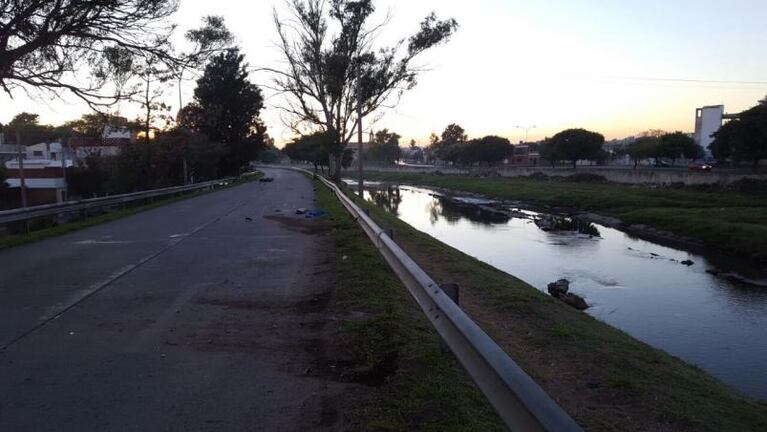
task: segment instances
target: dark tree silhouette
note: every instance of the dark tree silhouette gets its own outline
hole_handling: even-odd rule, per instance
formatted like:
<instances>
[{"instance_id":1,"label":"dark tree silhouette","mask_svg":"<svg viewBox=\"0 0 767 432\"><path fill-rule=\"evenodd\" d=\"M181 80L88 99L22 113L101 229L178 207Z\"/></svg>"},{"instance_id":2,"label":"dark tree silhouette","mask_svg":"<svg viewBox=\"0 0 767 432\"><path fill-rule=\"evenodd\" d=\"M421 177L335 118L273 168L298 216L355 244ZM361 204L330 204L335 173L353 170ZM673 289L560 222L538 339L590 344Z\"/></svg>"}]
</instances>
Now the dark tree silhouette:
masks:
<instances>
[{"instance_id":1,"label":"dark tree silhouette","mask_svg":"<svg viewBox=\"0 0 767 432\"><path fill-rule=\"evenodd\" d=\"M313 163L315 171L322 169L324 173L323 167L328 166L330 160L331 150L336 144L339 138L332 136L332 132L316 132L311 134L298 137L284 147L283 151L292 161ZM348 167L352 161L353 153L351 149L345 149L342 158L342 167Z\"/></svg>"},{"instance_id":2,"label":"dark tree silhouette","mask_svg":"<svg viewBox=\"0 0 767 432\"><path fill-rule=\"evenodd\" d=\"M760 101L757 105L741 113L737 119L732 120L724 125L713 135L714 139L709 148L716 159L722 161L729 159L737 163L743 161L750 161L754 170L758 167L761 160L767 158L767 98Z\"/></svg>"},{"instance_id":3,"label":"dark tree silhouette","mask_svg":"<svg viewBox=\"0 0 767 432\"><path fill-rule=\"evenodd\" d=\"M469 142L466 150L468 154L465 157L465 162L472 163L476 162L480 163L486 163L490 166L502 161L512 154L513 147L508 139L501 137L492 135L477 139L475 139Z\"/></svg>"},{"instance_id":4,"label":"dark tree silhouette","mask_svg":"<svg viewBox=\"0 0 767 432\"><path fill-rule=\"evenodd\" d=\"M659 139L658 152L662 157L670 158L674 167L676 159L683 157L690 159L695 159L702 156L702 149L695 143L694 139L682 132L675 132L662 135Z\"/></svg>"},{"instance_id":5,"label":"dark tree silhouette","mask_svg":"<svg viewBox=\"0 0 767 432\"><path fill-rule=\"evenodd\" d=\"M573 168L576 168L578 160L596 160L600 155L604 141L604 136L598 133L589 131L584 129L568 129L557 134L550 139L548 145L553 146L553 151L557 160L566 160L572 163Z\"/></svg>"},{"instance_id":6,"label":"dark tree silhouette","mask_svg":"<svg viewBox=\"0 0 767 432\"><path fill-rule=\"evenodd\" d=\"M624 151L630 157L634 164L634 168L635 170L641 160L654 157L658 154L659 138L651 136L643 136L638 138L627 146Z\"/></svg>"},{"instance_id":7,"label":"dark tree silhouette","mask_svg":"<svg viewBox=\"0 0 767 432\"><path fill-rule=\"evenodd\" d=\"M173 54L169 41L173 27L166 19L177 10L177 0L62 0L54 1L32 0L7 0L0 2L0 87L10 95L17 88L38 88L56 93L68 91L94 107L108 105L119 99L120 95L106 95L99 90L111 79L121 79L131 67L131 58L149 54L165 62L176 65L184 61ZM91 78L86 81L77 75L87 71Z\"/></svg>"},{"instance_id":8,"label":"dark tree silhouette","mask_svg":"<svg viewBox=\"0 0 767 432\"><path fill-rule=\"evenodd\" d=\"M219 165L219 174L224 175L236 175L245 164L256 159L258 151L264 144L265 128L259 119L260 112L263 107L263 98L260 89L248 79L247 64L244 63L244 56L235 47L214 57L207 66L203 75L198 81L194 94L194 102L185 108L179 116L179 125L204 134L212 141L224 144L227 150Z\"/></svg>"},{"instance_id":9,"label":"dark tree silhouette","mask_svg":"<svg viewBox=\"0 0 767 432\"><path fill-rule=\"evenodd\" d=\"M396 133L387 131L389 129L383 129L375 133L373 142L365 157L370 160L392 164L401 158L401 150L399 146L399 139L402 137Z\"/></svg>"}]
</instances>

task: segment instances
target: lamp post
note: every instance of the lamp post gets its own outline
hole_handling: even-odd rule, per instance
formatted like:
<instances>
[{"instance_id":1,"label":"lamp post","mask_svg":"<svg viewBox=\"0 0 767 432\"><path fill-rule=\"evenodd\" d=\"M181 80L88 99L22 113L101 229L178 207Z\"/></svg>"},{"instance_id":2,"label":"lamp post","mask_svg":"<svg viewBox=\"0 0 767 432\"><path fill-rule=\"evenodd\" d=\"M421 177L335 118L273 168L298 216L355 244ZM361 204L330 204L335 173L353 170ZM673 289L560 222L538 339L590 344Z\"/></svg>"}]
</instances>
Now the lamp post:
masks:
<instances>
[{"instance_id":1,"label":"lamp post","mask_svg":"<svg viewBox=\"0 0 767 432\"><path fill-rule=\"evenodd\" d=\"M361 75L361 65L358 58L357 65L357 111L358 123L357 127L358 137L358 163L359 177L358 182L359 194L361 198L364 198L364 189L363 166L362 119L362 98Z\"/></svg>"},{"instance_id":2,"label":"lamp post","mask_svg":"<svg viewBox=\"0 0 767 432\"><path fill-rule=\"evenodd\" d=\"M535 124L530 126L516 126L517 129L523 129L525 132L525 142L529 141L528 140L528 137L529 131L536 128Z\"/></svg>"}]
</instances>

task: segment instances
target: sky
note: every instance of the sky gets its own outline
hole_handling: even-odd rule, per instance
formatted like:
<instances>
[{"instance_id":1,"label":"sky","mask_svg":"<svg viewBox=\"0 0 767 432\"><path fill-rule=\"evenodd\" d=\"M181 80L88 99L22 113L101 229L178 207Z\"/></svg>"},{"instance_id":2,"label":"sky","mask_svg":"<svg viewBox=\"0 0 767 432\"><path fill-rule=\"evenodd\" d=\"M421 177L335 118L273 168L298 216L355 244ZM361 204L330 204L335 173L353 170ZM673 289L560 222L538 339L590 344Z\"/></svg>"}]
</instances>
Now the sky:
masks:
<instances>
[{"instance_id":1,"label":"sky","mask_svg":"<svg viewBox=\"0 0 767 432\"><path fill-rule=\"evenodd\" d=\"M401 134L403 144L413 139L424 145L432 132L440 133L449 123L459 123L472 138L495 133L516 142L525 138L537 140L571 127L582 127L602 133L608 139L626 137L648 129L693 132L696 107L723 104L727 112L740 112L767 95L767 29L763 19L767 14L766 0L646 0L639 2L604 0L548 0L544 2L524 0L376 0L376 23L390 12L391 20L379 38L382 46L415 33L421 20L432 10L441 18L454 17L461 27L449 42L425 54L417 63L426 68L416 88L406 93L395 107L383 110L380 120L364 129L388 129ZM198 26L202 15L223 15L252 68L280 66L281 58L275 46L276 34L271 11L285 11L284 0L261 0L245 2L240 0L181 0L181 6L174 18L181 31ZM71 97L63 101L32 97L18 91L12 99L0 93L0 122L5 123L20 111L39 113L43 122L56 124L88 112L88 108ZM279 99L265 87L266 107L261 116L278 144L293 138L280 119ZM268 87L272 78L266 73L252 72L251 81ZM178 110L178 88L168 90L167 101ZM192 81L181 88L185 103L191 100L194 85ZM121 114L134 117L137 106L123 103L119 108Z\"/></svg>"}]
</instances>

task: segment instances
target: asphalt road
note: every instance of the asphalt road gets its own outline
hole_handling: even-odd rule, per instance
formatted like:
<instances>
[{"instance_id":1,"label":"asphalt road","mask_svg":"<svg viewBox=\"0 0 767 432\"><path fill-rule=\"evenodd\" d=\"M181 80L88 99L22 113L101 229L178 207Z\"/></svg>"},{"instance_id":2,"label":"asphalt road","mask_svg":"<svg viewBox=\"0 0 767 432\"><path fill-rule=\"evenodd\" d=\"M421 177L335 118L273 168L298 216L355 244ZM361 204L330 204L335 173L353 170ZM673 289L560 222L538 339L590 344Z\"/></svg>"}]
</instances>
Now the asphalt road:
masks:
<instances>
[{"instance_id":1,"label":"asphalt road","mask_svg":"<svg viewBox=\"0 0 767 432\"><path fill-rule=\"evenodd\" d=\"M305 228L307 221L294 214L297 207L313 208L313 185L307 178L293 172L274 170L267 173L277 179L272 183L251 183L175 203L81 231L0 252L0 431L105 431L282 430L333 429L337 418L331 402L344 388L311 375L312 348L322 340L324 287L311 276L323 270L322 237ZM284 221L270 216L285 215Z\"/></svg>"}]
</instances>

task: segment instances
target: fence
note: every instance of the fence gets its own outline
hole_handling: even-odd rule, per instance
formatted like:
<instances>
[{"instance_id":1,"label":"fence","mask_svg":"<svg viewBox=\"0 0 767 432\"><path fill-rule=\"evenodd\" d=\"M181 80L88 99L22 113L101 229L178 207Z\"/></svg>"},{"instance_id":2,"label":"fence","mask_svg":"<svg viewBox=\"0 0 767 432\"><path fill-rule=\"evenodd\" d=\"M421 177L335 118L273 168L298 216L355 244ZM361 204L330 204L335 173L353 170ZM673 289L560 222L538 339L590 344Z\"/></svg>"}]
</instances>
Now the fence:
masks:
<instances>
[{"instance_id":1,"label":"fence","mask_svg":"<svg viewBox=\"0 0 767 432\"><path fill-rule=\"evenodd\" d=\"M107 207L153 198L169 196L192 191L211 189L221 185L226 185L236 178L223 179L189 185L150 190L132 193L53 204L44 205L0 211L0 225L16 222L32 220L38 218L54 216L67 213Z\"/></svg>"}]
</instances>

